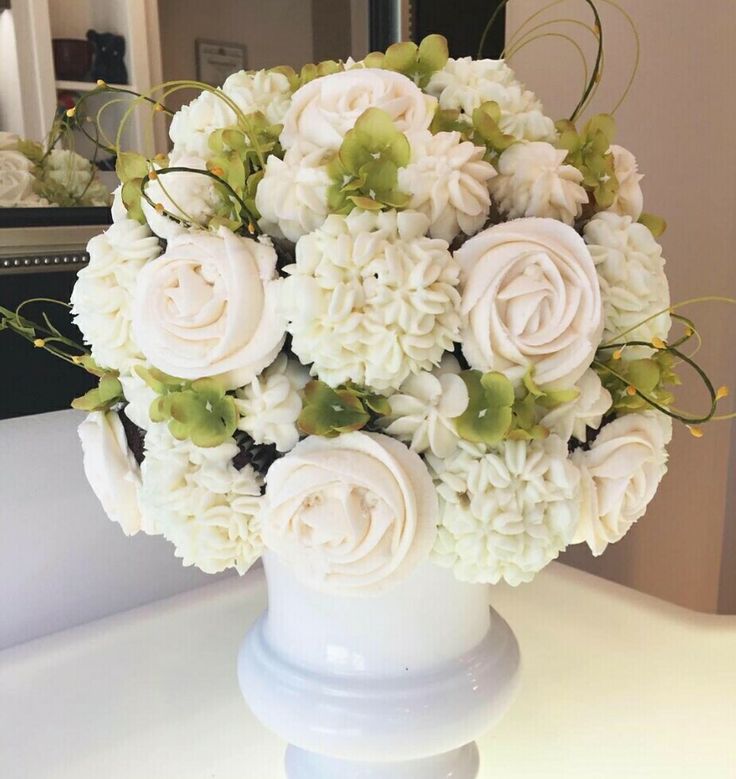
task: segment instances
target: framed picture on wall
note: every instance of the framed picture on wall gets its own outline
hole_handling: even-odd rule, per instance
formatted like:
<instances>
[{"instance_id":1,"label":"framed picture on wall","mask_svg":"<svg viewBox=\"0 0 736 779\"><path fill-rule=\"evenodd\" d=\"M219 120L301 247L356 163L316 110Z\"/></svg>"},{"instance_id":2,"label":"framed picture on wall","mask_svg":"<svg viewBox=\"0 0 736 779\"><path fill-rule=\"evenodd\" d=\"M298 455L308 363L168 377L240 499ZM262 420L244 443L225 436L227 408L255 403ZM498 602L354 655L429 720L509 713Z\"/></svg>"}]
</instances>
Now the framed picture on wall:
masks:
<instances>
[{"instance_id":1,"label":"framed picture on wall","mask_svg":"<svg viewBox=\"0 0 736 779\"><path fill-rule=\"evenodd\" d=\"M197 79L213 86L220 86L228 76L246 67L246 47L242 44L208 40L198 39L195 42Z\"/></svg>"}]
</instances>

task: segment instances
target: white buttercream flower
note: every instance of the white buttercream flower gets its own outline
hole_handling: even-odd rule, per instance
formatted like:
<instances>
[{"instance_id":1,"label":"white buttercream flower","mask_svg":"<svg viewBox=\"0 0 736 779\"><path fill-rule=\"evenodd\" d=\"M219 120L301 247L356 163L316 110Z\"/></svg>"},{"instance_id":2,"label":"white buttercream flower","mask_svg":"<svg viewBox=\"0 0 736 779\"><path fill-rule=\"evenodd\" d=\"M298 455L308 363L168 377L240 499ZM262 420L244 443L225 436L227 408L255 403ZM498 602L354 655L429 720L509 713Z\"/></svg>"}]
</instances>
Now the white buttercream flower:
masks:
<instances>
[{"instance_id":1,"label":"white buttercream flower","mask_svg":"<svg viewBox=\"0 0 736 779\"><path fill-rule=\"evenodd\" d=\"M151 230L160 237L168 241L185 232L187 228L175 220L179 219L195 227L205 228L223 203L222 195L213 179L206 175L184 171L179 171L166 174L149 182L146 186L146 194L154 204L161 204L165 210L177 219L173 219L164 213L160 213L145 198L141 198L141 206ZM199 157L182 155L172 155L167 167L184 167L200 170L206 170L206 162ZM157 169L162 166L154 165Z\"/></svg>"},{"instance_id":2,"label":"white buttercream flower","mask_svg":"<svg viewBox=\"0 0 736 779\"><path fill-rule=\"evenodd\" d=\"M6 131L0 131L0 151L13 150L17 150L21 139L17 134Z\"/></svg>"},{"instance_id":3,"label":"white buttercream flower","mask_svg":"<svg viewBox=\"0 0 736 779\"><path fill-rule=\"evenodd\" d=\"M34 193L33 186L36 179L33 173L33 163L20 152L12 149L0 150L0 208L34 206L39 204L40 198Z\"/></svg>"},{"instance_id":4,"label":"white buttercream flower","mask_svg":"<svg viewBox=\"0 0 736 779\"><path fill-rule=\"evenodd\" d=\"M119 380L123 388L123 394L127 402L122 411L132 423L143 430L147 430L152 423L150 417L150 409L151 405L158 395L137 373L135 369L139 365L146 368L151 368L143 362L136 361L124 372L119 375Z\"/></svg>"},{"instance_id":5,"label":"white buttercream flower","mask_svg":"<svg viewBox=\"0 0 736 779\"><path fill-rule=\"evenodd\" d=\"M591 363L600 341L603 327L603 314L598 278L588 248L573 228L551 219L526 218L496 225L469 239L454 255L462 269L463 352L472 368L482 371L500 371L517 383L531 367L536 383L553 388L571 387Z\"/></svg>"},{"instance_id":6,"label":"white buttercream flower","mask_svg":"<svg viewBox=\"0 0 736 779\"><path fill-rule=\"evenodd\" d=\"M193 156L206 160L214 155L209 146L209 137L215 131L237 125L237 116L228 103L228 98L221 89L203 91L188 104L181 107L172 118L169 133L175 153L181 156Z\"/></svg>"},{"instance_id":7,"label":"white buttercream flower","mask_svg":"<svg viewBox=\"0 0 736 779\"><path fill-rule=\"evenodd\" d=\"M95 170L90 161L73 151L65 149L53 149L46 157L43 164L43 172L44 178L50 180L63 187L66 193L75 199L81 198L95 206L109 206L110 194L102 182L94 180Z\"/></svg>"},{"instance_id":8,"label":"white buttercream flower","mask_svg":"<svg viewBox=\"0 0 736 779\"><path fill-rule=\"evenodd\" d=\"M296 247L296 263L284 269L290 276L284 283L284 312L291 322L292 348L303 364L313 363L311 373L332 386L351 380L379 391L397 388L410 374L432 369L459 336L460 321L458 285L459 271L443 240L426 238L427 218L415 212L371 212L355 210L348 217L330 215L321 228L300 239Z\"/></svg>"},{"instance_id":9,"label":"white buttercream flower","mask_svg":"<svg viewBox=\"0 0 736 779\"><path fill-rule=\"evenodd\" d=\"M398 171L398 189L411 195L408 207L426 214L430 221L429 234L435 238L441 238L449 243L461 232L471 235L481 229L488 215L490 204L488 182L497 174L491 164L483 160L485 149L463 140L459 132L441 132L433 135L429 131L412 136L412 162Z\"/></svg>"},{"instance_id":10,"label":"white buttercream flower","mask_svg":"<svg viewBox=\"0 0 736 779\"><path fill-rule=\"evenodd\" d=\"M290 105L291 87L287 76L280 72L268 70L261 70L253 72L240 71L229 76L225 81L222 87L222 91L235 102L241 111L246 115L257 111L262 113L270 124L281 124Z\"/></svg>"},{"instance_id":11,"label":"white buttercream flower","mask_svg":"<svg viewBox=\"0 0 736 779\"><path fill-rule=\"evenodd\" d=\"M510 219L521 217L546 217L556 219L571 225L582 214L582 205L588 202L588 196L581 184L584 175L573 166L564 163L567 152L544 142L515 143L502 153L497 162L499 174L490 184L491 195L498 204L499 210Z\"/></svg>"},{"instance_id":12,"label":"white buttercream flower","mask_svg":"<svg viewBox=\"0 0 736 779\"><path fill-rule=\"evenodd\" d=\"M287 151L283 160L274 155L268 158L263 177L258 186L256 197L256 206L262 217L259 223L262 229L270 235L281 236L295 242L302 236L320 227L328 214L328 190L332 183L321 149L303 154L299 147Z\"/></svg>"},{"instance_id":13,"label":"white buttercream flower","mask_svg":"<svg viewBox=\"0 0 736 779\"><path fill-rule=\"evenodd\" d=\"M118 523L126 535L133 535L139 531L150 532L141 515L138 499L141 480L139 467L128 445L123 426L116 412L91 412L81 424L78 430L83 452L83 463L85 474L106 515L113 521Z\"/></svg>"},{"instance_id":14,"label":"white buttercream flower","mask_svg":"<svg viewBox=\"0 0 736 779\"><path fill-rule=\"evenodd\" d=\"M666 339L672 323L667 310L670 304L669 286L664 269L665 260L662 256L662 249L646 226L635 222L630 216L622 216L609 212L600 212L585 226L584 235L599 277L605 315L603 342L615 342L619 340L633 340L650 341L656 337ZM625 349L624 357L640 355L643 350ZM639 324L660 311L665 312L644 323Z\"/></svg>"},{"instance_id":15,"label":"white buttercream flower","mask_svg":"<svg viewBox=\"0 0 736 779\"><path fill-rule=\"evenodd\" d=\"M542 104L532 92L525 89L505 62L501 60L474 60L470 56L457 59L450 58L444 67L432 75L426 89L428 93L437 97L441 108L461 111L470 118L474 110L484 102L495 101L501 108L500 129L518 139L550 141L556 137L554 122L544 114Z\"/></svg>"},{"instance_id":16,"label":"white buttercream flower","mask_svg":"<svg viewBox=\"0 0 736 779\"><path fill-rule=\"evenodd\" d=\"M550 410L541 418L540 424L548 430L566 441L573 437L582 442L586 441L587 428L599 429L603 417L612 406L612 398L608 390L603 386L597 372L588 368L575 385L579 393L577 397Z\"/></svg>"},{"instance_id":17,"label":"white buttercream flower","mask_svg":"<svg viewBox=\"0 0 736 779\"><path fill-rule=\"evenodd\" d=\"M293 360L288 360L286 354L281 354L274 363L248 385L238 390L236 404L241 415L238 427L248 433L257 444L275 444L278 451L285 452L293 448L299 439L299 432L296 423L303 406L301 392L309 379L308 373L300 364Z\"/></svg>"},{"instance_id":18,"label":"white buttercream flower","mask_svg":"<svg viewBox=\"0 0 736 779\"><path fill-rule=\"evenodd\" d=\"M286 149L296 146L325 150L338 150L346 133L353 128L357 120L368 108L375 107L384 111L390 116L398 130L409 135L430 128L437 100L425 94L407 76L391 71L371 68L342 71L315 79L300 88L293 94L290 106L285 116L281 142Z\"/></svg>"},{"instance_id":19,"label":"white buttercream flower","mask_svg":"<svg viewBox=\"0 0 736 779\"><path fill-rule=\"evenodd\" d=\"M206 573L215 573L233 567L242 575L260 555L262 548L260 532L261 479L248 464L240 472L232 465L232 460L239 450L232 439L215 447L199 448L187 440L179 441L172 436L163 422L150 425L145 438L146 455L142 465L141 507L148 522L174 544L176 557L181 557L184 565L195 565Z\"/></svg>"},{"instance_id":20,"label":"white buttercream flower","mask_svg":"<svg viewBox=\"0 0 736 779\"><path fill-rule=\"evenodd\" d=\"M621 215L630 215L634 221L638 220L643 210L643 195L640 185L643 175L638 172L638 165L635 157L629 150L617 145L612 145L609 150L613 154L614 164L614 171L619 184L618 190L613 203L608 210Z\"/></svg>"},{"instance_id":21,"label":"white buttercream flower","mask_svg":"<svg viewBox=\"0 0 736 779\"><path fill-rule=\"evenodd\" d=\"M142 355L132 331L133 297L139 274L145 266L159 256L161 249L157 238L153 236L146 226L125 217L113 223L106 232L92 238L88 244L89 264L79 272L71 297L72 311L75 323L82 332L85 342L90 345L92 356L99 365L124 372L129 370L132 364L141 359Z\"/></svg>"},{"instance_id":22,"label":"white buttercream flower","mask_svg":"<svg viewBox=\"0 0 736 779\"><path fill-rule=\"evenodd\" d=\"M437 489L441 499L441 520L433 555L434 562L453 568L456 577L464 581L497 583L502 579L512 585L529 581L570 543L578 522L579 506L579 473L568 459L566 443L555 435L539 441L507 441L492 449L461 442L454 455L444 460L429 455L428 460L436 475Z\"/></svg>"},{"instance_id":23,"label":"white buttercream flower","mask_svg":"<svg viewBox=\"0 0 736 779\"><path fill-rule=\"evenodd\" d=\"M582 505L580 519L574 541L587 543L595 556L602 554L608 544L619 541L644 513L667 469L667 446L672 436L672 420L667 416L655 411L627 414L614 420L603 428L588 451L577 450L572 457L581 472Z\"/></svg>"},{"instance_id":24,"label":"white buttercream flower","mask_svg":"<svg viewBox=\"0 0 736 779\"><path fill-rule=\"evenodd\" d=\"M218 234L190 230L170 241L164 254L140 270L135 295L133 321L136 340L148 361L165 373L182 378L218 377L231 387L243 386L275 359L284 340L284 323L277 311L278 290L275 251L267 239L260 241L240 237L222 227Z\"/></svg>"},{"instance_id":25,"label":"white buttercream flower","mask_svg":"<svg viewBox=\"0 0 736 779\"><path fill-rule=\"evenodd\" d=\"M436 534L437 500L431 479L422 460L401 443L385 435L354 432L330 439L313 436L304 439L287 455L273 464L268 472L263 528L265 545L292 567L295 575L312 587L334 593L363 595L381 592L408 576L417 565L428 556Z\"/></svg>"},{"instance_id":26,"label":"white buttercream flower","mask_svg":"<svg viewBox=\"0 0 736 779\"><path fill-rule=\"evenodd\" d=\"M388 398L391 414L381 420L387 434L409 443L412 450L422 453L428 450L440 458L449 457L455 449L459 438L453 421L466 410L469 399L467 387L460 376L457 361L450 355L445 355L440 366L431 373L425 372L410 376L401 386L398 392Z\"/></svg>"}]
</instances>

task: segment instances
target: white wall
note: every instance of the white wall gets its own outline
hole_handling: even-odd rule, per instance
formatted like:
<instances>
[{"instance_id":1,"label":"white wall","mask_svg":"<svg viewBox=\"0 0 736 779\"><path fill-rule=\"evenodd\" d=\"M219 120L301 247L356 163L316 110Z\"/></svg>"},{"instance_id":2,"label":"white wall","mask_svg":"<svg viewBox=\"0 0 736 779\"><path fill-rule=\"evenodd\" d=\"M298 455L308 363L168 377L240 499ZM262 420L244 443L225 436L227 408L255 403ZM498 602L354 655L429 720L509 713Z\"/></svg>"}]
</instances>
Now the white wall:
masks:
<instances>
[{"instance_id":1,"label":"white wall","mask_svg":"<svg viewBox=\"0 0 736 779\"><path fill-rule=\"evenodd\" d=\"M20 89L18 75L15 29L12 11L8 9L0 12L0 130L18 133L23 134L23 116Z\"/></svg>"},{"instance_id":2,"label":"white wall","mask_svg":"<svg viewBox=\"0 0 736 779\"><path fill-rule=\"evenodd\" d=\"M736 184L736 146L733 137L736 120L736 82L734 75L734 49L736 45L736 3L732 0L710 0L698 4L683 0L618 0L633 18L641 38L642 54L639 74L628 98L616 115L620 142L635 151L644 175L645 210L664 215L670 225L662 240L673 302L699 295L722 294L736 296ZM732 591L736 556L733 509L727 510L728 479L733 477L732 444L736 443L731 423L712 423L701 440L695 440L679 425L671 449L670 472L645 518L620 542L595 561L580 547L566 558L579 566L692 608L710 611L725 603L721 591L729 571ZM548 38L528 46L511 64L532 89L542 97L548 113L557 118L567 115L579 99L582 77L579 61L573 49L560 39ZM685 312L696 320L707 342L698 357L717 385L735 383L736 310L716 305L690 308ZM609 111L624 88L633 59L634 43L624 18L606 2L597 2L603 16L606 70L591 112ZM516 0L508 5L508 35L549 0ZM542 18L565 17L591 22L590 10L582 0L564 0ZM684 392L679 407L703 408L703 391ZM566 28L577 39L586 40L579 27ZM736 595L729 600L735 609Z\"/></svg>"},{"instance_id":3,"label":"white wall","mask_svg":"<svg viewBox=\"0 0 736 779\"><path fill-rule=\"evenodd\" d=\"M83 416L80 412L66 411L0 421L0 649L196 587L215 580L195 569L183 567L173 554L173 547L160 537L124 536L119 527L106 518L84 477L76 428Z\"/></svg>"}]
</instances>

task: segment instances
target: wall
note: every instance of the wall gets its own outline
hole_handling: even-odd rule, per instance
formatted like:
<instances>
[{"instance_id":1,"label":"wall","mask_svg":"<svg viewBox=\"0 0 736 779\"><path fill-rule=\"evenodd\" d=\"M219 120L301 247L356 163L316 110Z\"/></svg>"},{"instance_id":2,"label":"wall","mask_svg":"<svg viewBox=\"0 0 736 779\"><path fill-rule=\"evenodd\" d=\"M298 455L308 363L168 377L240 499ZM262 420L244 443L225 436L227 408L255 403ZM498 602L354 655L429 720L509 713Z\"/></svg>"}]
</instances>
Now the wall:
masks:
<instances>
[{"instance_id":1,"label":"wall","mask_svg":"<svg viewBox=\"0 0 736 779\"><path fill-rule=\"evenodd\" d=\"M21 97L18 76L16 41L13 13L9 8L0 12L0 130L22 134L24 129Z\"/></svg>"},{"instance_id":2,"label":"wall","mask_svg":"<svg viewBox=\"0 0 736 779\"><path fill-rule=\"evenodd\" d=\"M736 94L734 90L733 49L736 42L736 17L733 0L713 0L697 5L681 0L618 0L635 20L642 46L640 72L628 98L616 115L620 142L635 151L646 177L643 183L647 210L666 216L670 226L663 239L673 302L704 294L736 294L736 265L733 248L736 244L736 189L733 182L736 160L733 128L736 124ZM671 450L671 469L645 518L618 544L609 548L603 558L594 559L580 546L565 555L566 562L686 606L706 611L736 610L736 566L735 495L728 504L728 477L733 475L736 441L731 423L716 423L706 428L704 439L695 440L678 424ZM582 77L578 55L559 38L545 38L524 49L511 63L528 85L544 99L547 112L556 117L565 115L577 104ZM707 341L699 357L716 383L733 386L736 375L733 344L736 337L736 312L726 306L693 306L685 312L695 318ZM604 24L606 70L592 112L609 111L624 87L635 49L624 18L607 3L599 2ZM547 0L515 0L509 4L507 38L533 12L548 4ZM566 0L553 8L554 16L591 21L590 9L580 0ZM703 393L683 392L680 408L703 408ZM578 40L585 34L579 28L567 27Z\"/></svg>"},{"instance_id":3,"label":"wall","mask_svg":"<svg viewBox=\"0 0 736 779\"><path fill-rule=\"evenodd\" d=\"M240 0L219 0L205 4L199 0L159 0L159 11L163 73L164 80L196 78L195 39L208 39L243 44L247 47L247 69L278 66L282 64L297 67L313 60L312 25L312 0L270 0L266 3L244 2ZM167 99L167 104L176 107L185 101L183 93Z\"/></svg>"},{"instance_id":4,"label":"wall","mask_svg":"<svg viewBox=\"0 0 736 779\"><path fill-rule=\"evenodd\" d=\"M84 415L70 410L0 421L0 649L196 587L215 580L195 569L183 567L173 554L173 547L160 537L125 536L117 525L107 519L85 479L76 428Z\"/></svg>"}]
</instances>

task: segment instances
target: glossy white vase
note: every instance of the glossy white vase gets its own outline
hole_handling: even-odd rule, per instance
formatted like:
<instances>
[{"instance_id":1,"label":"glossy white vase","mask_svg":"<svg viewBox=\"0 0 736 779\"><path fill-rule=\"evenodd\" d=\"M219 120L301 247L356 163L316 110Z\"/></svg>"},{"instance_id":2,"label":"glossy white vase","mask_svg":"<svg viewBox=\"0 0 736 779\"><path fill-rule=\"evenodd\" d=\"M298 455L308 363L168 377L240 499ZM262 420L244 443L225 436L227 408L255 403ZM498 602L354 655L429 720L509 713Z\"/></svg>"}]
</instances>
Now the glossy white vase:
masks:
<instances>
[{"instance_id":1,"label":"glossy white vase","mask_svg":"<svg viewBox=\"0 0 736 779\"><path fill-rule=\"evenodd\" d=\"M268 609L247 635L239 656L238 671L242 694L258 719L290 744L285 758L288 779L475 779L478 772L478 751L473 742L500 718L511 703L518 683L519 647L509 625L488 606L489 587L458 582L450 571L427 562L416 569L409 578L384 594L372 597L333 596L306 587L271 552L264 555L269 601Z\"/></svg>"}]
</instances>

